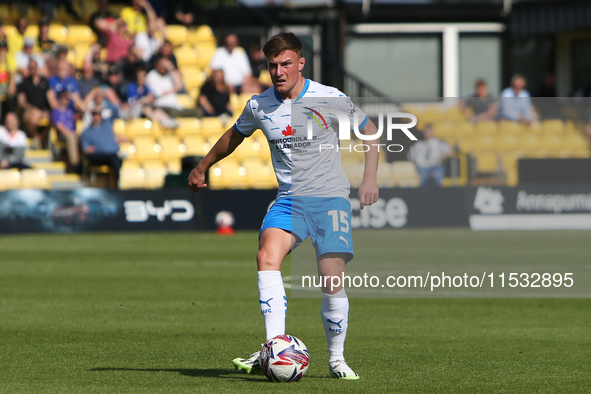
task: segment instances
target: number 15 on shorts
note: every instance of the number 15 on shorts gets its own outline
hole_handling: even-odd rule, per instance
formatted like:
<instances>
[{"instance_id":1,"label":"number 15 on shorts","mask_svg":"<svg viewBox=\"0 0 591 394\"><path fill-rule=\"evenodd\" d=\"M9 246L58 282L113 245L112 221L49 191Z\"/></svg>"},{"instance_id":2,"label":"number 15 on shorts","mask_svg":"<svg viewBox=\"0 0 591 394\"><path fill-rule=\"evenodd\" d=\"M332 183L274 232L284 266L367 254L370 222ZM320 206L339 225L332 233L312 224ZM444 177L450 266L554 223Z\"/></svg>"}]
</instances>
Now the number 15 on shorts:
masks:
<instances>
[{"instance_id":1,"label":"number 15 on shorts","mask_svg":"<svg viewBox=\"0 0 591 394\"><path fill-rule=\"evenodd\" d=\"M340 231L345 233L349 233L350 229L349 218L349 213L344 211L335 210L331 210L327 212L332 219L332 228L334 232Z\"/></svg>"}]
</instances>

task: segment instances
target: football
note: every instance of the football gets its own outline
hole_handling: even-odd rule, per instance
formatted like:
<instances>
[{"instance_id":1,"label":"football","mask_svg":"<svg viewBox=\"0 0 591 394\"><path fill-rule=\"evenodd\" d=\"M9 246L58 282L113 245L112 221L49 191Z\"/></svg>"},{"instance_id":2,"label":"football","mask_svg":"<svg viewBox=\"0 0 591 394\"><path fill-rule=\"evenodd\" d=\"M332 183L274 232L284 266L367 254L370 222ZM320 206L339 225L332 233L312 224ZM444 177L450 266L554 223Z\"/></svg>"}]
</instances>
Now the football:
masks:
<instances>
[{"instance_id":1,"label":"football","mask_svg":"<svg viewBox=\"0 0 591 394\"><path fill-rule=\"evenodd\" d=\"M299 380L306 372L308 368L310 360L309 353L304 343L294 336L288 335L280 335L271 339L265 343L261 351L260 361L262 371L269 380L276 382L294 382Z\"/></svg>"}]
</instances>

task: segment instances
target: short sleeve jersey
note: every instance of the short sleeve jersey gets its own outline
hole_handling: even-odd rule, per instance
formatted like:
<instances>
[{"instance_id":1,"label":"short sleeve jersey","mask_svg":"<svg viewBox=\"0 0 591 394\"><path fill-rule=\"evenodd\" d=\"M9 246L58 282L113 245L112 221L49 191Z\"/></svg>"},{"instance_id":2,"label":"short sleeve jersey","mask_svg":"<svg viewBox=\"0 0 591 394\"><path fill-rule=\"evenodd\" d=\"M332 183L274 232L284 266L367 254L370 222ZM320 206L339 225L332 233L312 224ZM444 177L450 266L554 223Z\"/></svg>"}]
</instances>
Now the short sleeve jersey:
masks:
<instances>
[{"instance_id":1,"label":"short sleeve jersey","mask_svg":"<svg viewBox=\"0 0 591 394\"><path fill-rule=\"evenodd\" d=\"M350 127L354 125L354 115L358 119L360 131L367 123L368 117L342 93L337 89L306 79L301 93L295 100L282 100L273 86L259 95L255 95L248 101L241 115L234 125L234 130L245 137L249 137L258 129L262 130L268 141L271 150L272 162L279 186L277 197L293 196L302 197L340 197L349 198L350 184L343 170L340 153L336 148L339 144L338 134L339 124L337 116L330 114L326 110L339 110L349 117ZM304 107L308 113L323 114L320 124L313 122L313 138L308 138L306 117L299 114ZM333 149L320 149L331 145ZM292 115L292 101L294 111L299 112Z\"/></svg>"}]
</instances>

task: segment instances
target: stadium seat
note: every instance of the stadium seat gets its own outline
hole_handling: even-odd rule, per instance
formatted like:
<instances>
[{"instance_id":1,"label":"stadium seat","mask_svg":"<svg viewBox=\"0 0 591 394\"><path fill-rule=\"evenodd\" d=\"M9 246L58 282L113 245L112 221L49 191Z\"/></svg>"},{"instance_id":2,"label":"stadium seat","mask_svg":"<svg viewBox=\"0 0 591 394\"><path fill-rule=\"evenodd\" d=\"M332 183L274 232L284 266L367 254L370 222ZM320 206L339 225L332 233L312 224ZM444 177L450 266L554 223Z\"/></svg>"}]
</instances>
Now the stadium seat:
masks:
<instances>
[{"instance_id":1,"label":"stadium seat","mask_svg":"<svg viewBox=\"0 0 591 394\"><path fill-rule=\"evenodd\" d=\"M455 128L456 126L456 122L450 121L440 121L433 124L433 132L434 136L442 140L452 144L456 142L456 132Z\"/></svg>"},{"instance_id":2,"label":"stadium seat","mask_svg":"<svg viewBox=\"0 0 591 394\"><path fill-rule=\"evenodd\" d=\"M476 126L475 133L478 135L493 135L497 134L497 124L495 121L489 120L479 122Z\"/></svg>"},{"instance_id":3,"label":"stadium seat","mask_svg":"<svg viewBox=\"0 0 591 394\"><path fill-rule=\"evenodd\" d=\"M464 153L468 153L472 150L474 138L476 137L464 137L459 140L458 144L458 148L460 152Z\"/></svg>"},{"instance_id":4,"label":"stadium seat","mask_svg":"<svg viewBox=\"0 0 591 394\"><path fill-rule=\"evenodd\" d=\"M188 43L189 30L185 26L181 25L167 25L165 29L167 39L175 46L180 46Z\"/></svg>"},{"instance_id":5,"label":"stadium seat","mask_svg":"<svg viewBox=\"0 0 591 394\"><path fill-rule=\"evenodd\" d=\"M177 60L177 64L179 68L190 67L195 67L199 65L199 60L197 52L191 47L187 45L181 47L174 50L174 54Z\"/></svg>"},{"instance_id":6,"label":"stadium seat","mask_svg":"<svg viewBox=\"0 0 591 394\"><path fill-rule=\"evenodd\" d=\"M563 145L563 149L567 152L569 157L588 157L589 149L589 141L584 137L580 134L569 134L564 136Z\"/></svg>"},{"instance_id":7,"label":"stadium seat","mask_svg":"<svg viewBox=\"0 0 591 394\"><path fill-rule=\"evenodd\" d=\"M114 119L113 126L113 131L116 137L117 136L127 136L126 125L126 124L125 120L117 118L118 119Z\"/></svg>"},{"instance_id":8,"label":"stadium seat","mask_svg":"<svg viewBox=\"0 0 591 394\"><path fill-rule=\"evenodd\" d=\"M465 115L459 107L453 107L445 111L443 115L444 119L451 121L461 121L466 119Z\"/></svg>"},{"instance_id":9,"label":"stadium seat","mask_svg":"<svg viewBox=\"0 0 591 394\"><path fill-rule=\"evenodd\" d=\"M347 177L352 187L356 188L360 185L363 179L364 170L363 166L356 163L347 163L343 165L344 169Z\"/></svg>"},{"instance_id":10,"label":"stadium seat","mask_svg":"<svg viewBox=\"0 0 591 394\"><path fill-rule=\"evenodd\" d=\"M157 189L162 188L164 184L164 180L167 173L167 168L164 163L160 160L155 160L151 159L153 160L148 160L143 163L143 168L145 171L145 187L149 189Z\"/></svg>"},{"instance_id":11,"label":"stadium seat","mask_svg":"<svg viewBox=\"0 0 591 394\"><path fill-rule=\"evenodd\" d=\"M477 152L487 151L488 152L492 152L497 150L497 140L495 136L487 134L480 134L475 136L473 140L472 151Z\"/></svg>"},{"instance_id":12,"label":"stadium seat","mask_svg":"<svg viewBox=\"0 0 591 394\"><path fill-rule=\"evenodd\" d=\"M184 66L181 70L183 81L184 86L187 91L198 89L204 84L208 76L203 72L201 68L193 66Z\"/></svg>"},{"instance_id":13,"label":"stadium seat","mask_svg":"<svg viewBox=\"0 0 591 394\"><path fill-rule=\"evenodd\" d=\"M191 30L189 35L191 44L208 44L212 46L217 47L216 39L210 26L206 25L202 25L194 29Z\"/></svg>"},{"instance_id":14,"label":"stadium seat","mask_svg":"<svg viewBox=\"0 0 591 394\"><path fill-rule=\"evenodd\" d=\"M558 152L563 150L564 142L564 137L560 135L556 134L548 134L541 137L539 142L540 146L540 149L549 152Z\"/></svg>"},{"instance_id":15,"label":"stadium seat","mask_svg":"<svg viewBox=\"0 0 591 394\"><path fill-rule=\"evenodd\" d=\"M29 188L50 189L50 183L46 173L44 170L29 169L25 169L21 171L21 188Z\"/></svg>"},{"instance_id":16,"label":"stadium seat","mask_svg":"<svg viewBox=\"0 0 591 394\"><path fill-rule=\"evenodd\" d=\"M544 120L542 123L542 133L545 134L563 134L565 129L564 124L561 120L557 119L554 119L550 120Z\"/></svg>"},{"instance_id":17,"label":"stadium seat","mask_svg":"<svg viewBox=\"0 0 591 394\"><path fill-rule=\"evenodd\" d=\"M121 169L136 169L141 167L139 162L136 160L135 160L128 159L123 161Z\"/></svg>"},{"instance_id":18,"label":"stadium seat","mask_svg":"<svg viewBox=\"0 0 591 394\"><path fill-rule=\"evenodd\" d=\"M159 138L159 144L161 147L160 157L165 161L168 161L174 159L178 159L184 156L187 149L185 145L181 143L178 137L173 135L164 135Z\"/></svg>"},{"instance_id":19,"label":"stadium seat","mask_svg":"<svg viewBox=\"0 0 591 394\"><path fill-rule=\"evenodd\" d=\"M499 152L506 152L515 151L519 149L519 136L514 134L505 134L498 137L498 142L497 147Z\"/></svg>"},{"instance_id":20,"label":"stadium seat","mask_svg":"<svg viewBox=\"0 0 591 394\"><path fill-rule=\"evenodd\" d=\"M378 169L377 178L377 182L379 187L394 187L396 183L396 179L392 176L391 169L391 165L386 162L379 164ZM364 167L360 164L359 164L362 168Z\"/></svg>"},{"instance_id":21,"label":"stadium seat","mask_svg":"<svg viewBox=\"0 0 591 394\"><path fill-rule=\"evenodd\" d=\"M226 159L218 163L210 173L209 177L212 188L217 189L223 188L234 189L242 189L247 188L248 184L246 176L246 169L239 165L237 161L231 158L226 158Z\"/></svg>"},{"instance_id":22,"label":"stadium seat","mask_svg":"<svg viewBox=\"0 0 591 394\"><path fill-rule=\"evenodd\" d=\"M413 162L407 161L397 161L392 163L391 164L391 174L394 179L396 185L400 187L418 187L420 184L420 177L416 169L416 167Z\"/></svg>"},{"instance_id":23,"label":"stadium seat","mask_svg":"<svg viewBox=\"0 0 591 394\"><path fill-rule=\"evenodd\" d=\"M232 155L240 161L250 158L261 158L261 145L256 139L252 138L245 138L243 142L239 145Z\"/></svg>"},{"instance_id":24,"label":"stadium seat","mask_svg":"<svg viewBox=\"0 0 591 394\"><path fill-rule=\"evenodd\" d=\"M501 157L501 166L502 170L506 173L508 171L513 169L517 169L518 163L519 155L514 153L504 153Z\"/></svg>"},{"instance_id":25,"label":"stadium seat","mask_svg":"<svg viewBox=\"0 0 591 394\"><path fill-rule=\"evenodd\" d=\"M128 142L124 142L119 144L119 151L122 156L122 158L131 160L135 159L136 147L132 144Z\"/></svg>"},{"instance_id":26,"label":"stadium seat","mask_svg":"<svg viewBox=\"0 0 591 394\"><path fill-rule=\"evenodd\" d=\"M477 173L497 173L499 164L498 161L498 157L496 153L484 152L485 153L480 153L475 156L475 169Z\"/></svg>"},{"instance_id":27,"label":"stadium seat","mask_svg":"<svg viewBox=\"0 0 591 394\"><path fill-rule=\"evenodd\" d=\"M21 188L21 173L17 170L0 170L0 191L12 189L17 189Z\"/></svg>"},{"instance_id":28,"label":"stadium seat","mask_svg":"<svg viewBox=\"0 0 591 394\"><path fill-rule=\"evenodd\" d=\"M499 132L504 135L520 135L524 134L526 130L522 124L518 122L508 121L500 121L498 127L499 125Z\"/></svg>"},{"instance_id":29,"label":"stadium seat","mask_svg":"<svg viewBox=\"0 0 591 394\"><path fill-rule=\"evenodd\" d=\"M92 30L89 26L85 25L69 25L67 29L67 44L71 47L78 45L85 44L89 46L96 41L96 37Z\"/></svg>"},{"instance_id":30,"label":"stadium seat","mask_svg":"<svg viewBox=\"0 0 591 394\"><path fill-rule=\"evenodd\" d=\"M219 117L203 117L201 120L201 133L204 137L208 137L211 135L219 135L223 134L226 130L224 125Z\"/></svg>"},{"instance_id":31,"label":"stadium seat","mask_svg":"<svg viewBox=\"0 0 591 394\"><path fill-rule=\"evenodd\" d=\"M196 104L194 100L187 94L177 94L177 99L180 105L184 108L191 109L196 107Z\"/></svg>"},{"instance_id":32,"label":"stadium seat","mask_svg":"<svg viewBox=\"0 0 591 394\"><path fill-rule=\"evenodd\" d=\"M78 69L82 69L84 65L84 62L88 53L90 46L89 44L84 43L82 44L76 44L73 49L74 49L73 53L75 57L75 59L73 65Z\"/></svg>"},{"instance_id":33,"label":"stadium seat","mask_svg":"<svg viewBox=\"0 0 591 394\"><path fill-rule=\"evenodd\" d=\"M157 159L160 157L160 153L161 149L160 145L156 144L153 137L149 136L139 136L134 138L133 143L136 149L135 155L135 159L143 162L150 159Z\"/></svg>"},{"instance_id":34,"label":"stadium seat","mask_svg":"<svg viewBox=\"0 0 591 394\"><path fill-rule=\"evenodd\" d=\"M34 24L29 24L26 30L25 31L24 37L30 37L35 39L35 45L37 48L38 44L38 43L37 39L39 35L39 29L38 25Z\"/></svg>"},{"instance_id":35,"label":"stadium seat","mask_svg":"<svg viewBox=\"0 0 591 394\"><path fill-rule=\"evenodd\" d=\"M188 135L195 135L201 133L201 120L194 118L187 117L183 118L177 118L176 120L180 126L176 130L176 135L182 138Z\"/></svg>"},{"instance_id":36,"label":"stadium seat","mask_svg":"<svg viewBox=\"0 0 591 394\"><path fill-rule=\"evenodd\" d=\"M202 69L206 69L208 66L217 48L213 45L209 44L203 44L197 43L195 46L195 50L197 54L198 58L196 65ZM239 47L235 48L238 49Z\"/></svg>"},{"instance_id":37,"label":"stadium seat","mask_svg":"<svg viewBox=\"0 0 591 394\"><path fill-rule=\"evenodd\" d=\"M533 134L529 134L527 135L523 135L519 140L519 149L523 151L530 152L536 151L540 149L540 144L539 140L540 140L538 136Z\"/></svg>"},{"instance_id":38,"label":"stadium seat","mask_svg":"<svg viewBox=\"0 0 591 394\"><path fill-rule=\"evenodd\" d=\"M157 136L160 134L160 130L159 125L146 118L139 118L131 120L126 123L127 136L130 138L141 135L148 135Z\"/></svg>"},{"instance_id":39,"label":"stadium seat","mask_svg":"<svg viewBox=\"0 0 591 394\"><path fill-rule=\"evenodd\" d=\"M248 158L243 161L242 165L246 170L246 179L248 187L258 189L271 189L277 187L277 182L272 168L264 163L261 159L255 158Z\"/></svg>"},{"instance_id":40,"label":"stadium seat","mask_svg":"<svg viewBox=\"0 0 591 394\"><path fill-rule=\"evenodd\" d=\"M172 159L167 162L167 170L169 174L174 174L179 175L182 171L182 163L181 159Z\"/></svg>"},{"instance_id":41,"label":"stadium seat","mask_svg":"<svg viewBox=\"0 0 591 394\"><path fill-rule=\"evenodd\" d=\"M122 168L120 172L119 188L123 190L134 189L141 189L145 187L145 176L146 178L145 170L141 168Z\"/></svg>"},{"instance_id":42,"label":"stadium seat","mask_svg":"<svg viewBox=\"0 0 591 394\"><path fill-rule=\"evenodd\" d=\"M206 155L209 149L210 145L209 146L201 135L189 135L185 136L183 142L186 148L185 153L187 155L191 155L202 156Z\"/></svg>"},{"instance_id":43,"label":"stadium seat","mask_svg":"<svg viewBox=\"0 0 591 394\"><path fill-rule=\"evenodd\" d=\"M67 44L68 38L68 29L64 25L56 23L52 23L49 27L49 33L48 31L49 38L56 42L58 44Z\"/></svg>"}]
</instances>

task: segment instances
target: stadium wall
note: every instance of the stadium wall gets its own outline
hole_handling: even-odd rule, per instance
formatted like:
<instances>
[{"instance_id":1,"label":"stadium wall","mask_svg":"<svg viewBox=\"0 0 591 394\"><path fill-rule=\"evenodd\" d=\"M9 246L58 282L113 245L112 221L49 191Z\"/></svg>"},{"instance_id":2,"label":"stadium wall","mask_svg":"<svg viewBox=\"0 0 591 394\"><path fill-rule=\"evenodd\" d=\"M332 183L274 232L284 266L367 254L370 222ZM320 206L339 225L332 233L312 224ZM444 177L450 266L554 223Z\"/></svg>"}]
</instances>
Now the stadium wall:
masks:
<instances>
[{"instance_id":1,"label":"stadium wall","mask_svg":"<svg viewBox=\"0 0 591 394\"><path fill-rule=\"evenodd\" d=\"M124 231L215 230L215 215L222 210L233 212L237 230L258 229L267 210L275 196L275 190L205 190L196 196L184 189L168 189L152 191L116 191L93 188L83 188L69 191L51 191L32 189L13 190L0 193L0 233L45 232ZM474 230L528 230L591 229L591 185L532 185L512 188L507 187L382 189L377 203L360 211L358 198L352 198L352 227L356 229L448 227L470 227ZM357 196L357 190L352 190L352 196Z\"/></svg>"}]
</instances>

